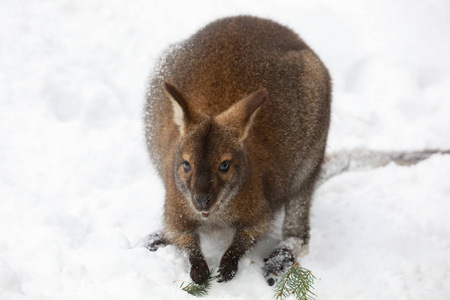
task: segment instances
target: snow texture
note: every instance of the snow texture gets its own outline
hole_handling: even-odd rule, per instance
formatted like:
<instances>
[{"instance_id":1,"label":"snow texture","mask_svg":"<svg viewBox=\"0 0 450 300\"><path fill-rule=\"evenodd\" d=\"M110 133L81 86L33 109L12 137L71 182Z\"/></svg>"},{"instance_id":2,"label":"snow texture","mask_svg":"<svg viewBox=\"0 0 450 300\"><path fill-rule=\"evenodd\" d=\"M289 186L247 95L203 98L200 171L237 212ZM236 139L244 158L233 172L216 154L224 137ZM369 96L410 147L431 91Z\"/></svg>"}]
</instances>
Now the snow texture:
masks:
<instances>
[{"instance_id":1,"label":"snow texture","mask_svg":"<svg viewBox=\"0 0 450 300\"><path fill-rule=\"evenodd\" d=\"M272 18L294 29L312 46L330 70L334 83L332 120L328 152L354 148L391 151L450 148L450 3L446 0L420 1L295 0L289 1L131 1L119 0L97 1L3 1L0 14L0 300L192 299L174 280L189 280L189 267L185 258L171 245L152 253L140 245L143 238L161 228L164 193L162 185L149 161L144 138L143 107L148 76L162 51L170 44L188 37L202 26L219 17L241 14ZM312 208L310 252L301 259L302 266L311 270L316 277L315 292L321 299L450 299L450 155L436 155L413 166L405 167L391 164L378 169L347 173L333 178L318 188ZM279 221L272 234L239 262L239 269L234 279L226 283L213 283L208 299L272 299L273 292L263 277L263 260L279 243ZM202 236L202 244L209 267L216 269L230 239L219 232Z\"/></svg>"}]
</instances>

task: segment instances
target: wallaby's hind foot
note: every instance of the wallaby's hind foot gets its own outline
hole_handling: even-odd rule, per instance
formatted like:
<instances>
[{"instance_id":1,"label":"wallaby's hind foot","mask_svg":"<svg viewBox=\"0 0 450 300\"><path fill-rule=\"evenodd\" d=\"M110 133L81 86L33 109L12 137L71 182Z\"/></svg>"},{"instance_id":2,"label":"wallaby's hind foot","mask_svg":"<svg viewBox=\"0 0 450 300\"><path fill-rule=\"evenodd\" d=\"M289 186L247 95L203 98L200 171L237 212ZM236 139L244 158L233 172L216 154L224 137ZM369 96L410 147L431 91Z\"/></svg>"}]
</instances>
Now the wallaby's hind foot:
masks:
<instances>
[{"instance_id":1,"label":"wallaby's hind foot","mask_svg":"<svg viewBox=\"0 0 450 300\"><path fill-rule=\"evenodd\" d=\"M273 286L288 268L289 268L296 262L296 258L291 249L285 248L277 248L269 255L270 256L263 261L265 262L264 269L264 276L269 286Z\"/></svg>"},{"instance_id":2,"label":"wallaby's hind foot","mask_svg":"<svg viewBox=\"0 0 450 300\"><path fill-rule=\"evenodd\" d=\"M164 235L162 231L157 231L151 234L150 234L144 238L143 242L143 246L148 249L148 250L153 252L158 250L159 248L164 247L167 245L167 241L165 240Z\"/></svg>"}]
</instances>

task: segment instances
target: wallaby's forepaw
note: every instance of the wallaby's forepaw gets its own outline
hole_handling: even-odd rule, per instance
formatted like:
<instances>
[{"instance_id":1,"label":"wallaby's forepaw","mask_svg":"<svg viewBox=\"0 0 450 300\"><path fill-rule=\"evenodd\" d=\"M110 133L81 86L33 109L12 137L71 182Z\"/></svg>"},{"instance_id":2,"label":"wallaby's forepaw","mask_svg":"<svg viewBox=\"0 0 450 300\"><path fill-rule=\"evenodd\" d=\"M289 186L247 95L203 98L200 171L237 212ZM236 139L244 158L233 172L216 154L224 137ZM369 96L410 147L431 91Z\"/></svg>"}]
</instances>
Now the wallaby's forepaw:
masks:
<instances>
[{"instance_id":1,"label":"wallaby's forepaw","mask_svg":"<svg viewBox=\"0 0 450 300\"><path fill-rule=\"evenodd\" d=\"M191 264L190 276L193 281L197 284L203 284L208 278L210 274L210 272L207 264L205 260L203 259L199 259L197 260Z\"/></svg>"},{"instance_id":2,"label":"wallaby's forepaw","mask_svg":"<svg viewBox=\"0 0 450 300\"><path fill-rule=\"evenodd\" d=\"M227 251L222 258L220 263L219 270L220 277L218 281L221 282L225 282L231 280L235 275L238 269L238 260L235 258L238 256L231 251Z\"/></svg>"},{"instance_id":3,"label":"wallaby's forepaw","mask_svg":"<svg viewBox=\"0 0 450 300\"><path fill-rule=\"evenodd\" d=\"M144 239L143 244L144 247L151 251L155 251L162 247L166 246L166 241L165 241L163 233L160 231L158 231L151 234L150 234Z\"/></svg>"},{"instance_id":4,"label":"wallaby's forepaw","mask_svg":"<svg viewBox=\"0 0 450 300\"><path fill-rule=\"evenodd\" d=\"M269 257L264 260L265 263L264 268L264 276L269 286L273 286L278 280L281 275L290 267L296 262L296 258L291 250L286 248L277 248L271 253Z\"/></svg>"}]
</instances>

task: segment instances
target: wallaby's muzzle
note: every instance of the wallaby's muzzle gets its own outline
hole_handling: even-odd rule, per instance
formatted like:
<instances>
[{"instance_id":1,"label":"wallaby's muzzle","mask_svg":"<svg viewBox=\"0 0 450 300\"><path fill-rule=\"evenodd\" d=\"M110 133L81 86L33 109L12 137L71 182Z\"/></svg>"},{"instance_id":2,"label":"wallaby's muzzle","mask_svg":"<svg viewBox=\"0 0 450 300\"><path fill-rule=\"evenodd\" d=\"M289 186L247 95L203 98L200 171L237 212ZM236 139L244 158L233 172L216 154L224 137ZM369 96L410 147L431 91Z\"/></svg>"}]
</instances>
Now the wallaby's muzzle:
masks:
<instances>
[{"instance_id":1,"label":"wallaby's muzzle","mask_svg":"<svg viewBox=\"0 0 450 300\"><path fill-rule=\"evenodd\" d=\"M197 208L198 209L202 211L207 211L210 207L211 199L211 195L209 194L195 194L194 197L194 203Z\"/></svg>"}]
</instances>

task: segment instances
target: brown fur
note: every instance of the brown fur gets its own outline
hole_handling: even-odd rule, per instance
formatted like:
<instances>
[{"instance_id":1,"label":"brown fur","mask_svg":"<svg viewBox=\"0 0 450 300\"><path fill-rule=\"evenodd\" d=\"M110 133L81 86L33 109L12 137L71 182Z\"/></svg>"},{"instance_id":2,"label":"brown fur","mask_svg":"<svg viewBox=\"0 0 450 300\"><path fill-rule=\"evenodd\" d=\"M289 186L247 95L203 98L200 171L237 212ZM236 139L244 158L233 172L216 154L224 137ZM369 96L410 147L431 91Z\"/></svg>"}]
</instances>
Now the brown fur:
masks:
<instances>
[{"instance_id":1,"label":"brown fur","mask_svg":"<svg viewBox=\"0 0 450 300\"><path fill-rule=\"evenodd\" d=\"M286 214L283 230L283 241L292 238L298 243L289 250L297 254L308 245L309 237L309 210L311 197L324 155L330 117L331 82L328 72L317 56L293 31L272 21L253 17L243 16L222 19L210 24L185 41L168 49L156 68L152 78L146 108L146 135L152 159L167 188L164 217L164 240L174 244L187 253L191 264L191 278L201 284L206 278L208 269L199 245L197 232L200 227L213 228L231 227L237 229L232 244L222 258L219 270L223 280L229 280L235 275L239 258L253 245L267 233L276 212L286 205ZM229 169L221 172L219 166L228 163Z\"/></svg>"}]
</instances>

